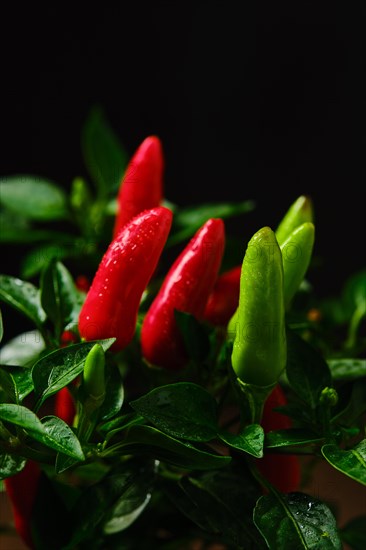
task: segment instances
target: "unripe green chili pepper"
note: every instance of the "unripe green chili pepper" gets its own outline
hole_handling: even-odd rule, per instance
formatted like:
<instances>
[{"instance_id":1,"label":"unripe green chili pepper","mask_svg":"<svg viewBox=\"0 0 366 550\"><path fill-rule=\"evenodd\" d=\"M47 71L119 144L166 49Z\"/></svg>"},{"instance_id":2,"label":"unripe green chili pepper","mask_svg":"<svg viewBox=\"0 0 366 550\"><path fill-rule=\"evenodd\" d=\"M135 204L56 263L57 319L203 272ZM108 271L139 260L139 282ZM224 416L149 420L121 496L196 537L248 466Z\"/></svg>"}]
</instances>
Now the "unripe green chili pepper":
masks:
<instances>
[{"instance_id":1,"label":"unripe green chili pepper","mask_svg":"<svg viewBox=\"0 0 366 550\"><path fill-rule=\"evenodd\" d=\"M105 355L102 346L97 342L91 349L86 358L84 367L83 376L84 392L85 396L92 398L95 402L102 403L105 396Z\"/></svg>"},{"instance_id":2,"label":"unripe green chili pepper","mask_svg":"<svg viewBox=\"0 0 366 550\"><path fill-rule=\"evenodd\" d=\"M236 321L235 334L232 353L232 367L237 377L244 383L259 386L269 386L276 383L285 366L286 360L285 311L284 307L282 254L274 233L270 227L262 227L249 241L244 257L241 271L239 305L236 314Z\"/></svg>"},{"instance_id":3,"label":"unripe green chili pepper","mask_svg":"<svg viewBox=\"0 0 366 550\"><path fill-rule=\"evenodd\" d=\"M224 224L221 219L209 219L196 233L175 261L168 272L158 293L149 308L143 321L141 329L141 346L143 356L150 364L172 370L177 370L185 366L188 360L183 340L175 318L175 310L192 314L198 319L202 318L207 300L214 286L222 260L225 242Z\"/></svg>"},{"instance_id":4,"label":"unripe green chili pepper","mask_svg":"<svg viewBox=\"0 0 366 550\"><path fill-rule=\"evenodd\" d=\"M124 225L134 217L144 210L158 207L161 203L163 196L163 179L164 161L161 142L157 136L148 136L140 145L129 162L121 183L117 199L117 211L113 233L113 237L115 238Z\"/></svg>"},{"instance_id":5,"label":"unripe green chili pepper","mask_svg":"<svg viewBox=\"0 0 366 550\"><path fill-rule=\"evenodd\" d=\"M305 195L301 195L295 200L289 208L280 222L276 230L275 229L276 238L280 246L281 246L291 233L300 225L306 222L310 222L314 223L314 219L313 206L311 198Z\"/></svg>"},{"instance_id":6,"label":"unripe green chili pepper","mask_svg":"<svg viewBox=\"0 0 366 550\"><path fill-rule=\"evenodd\" d=\"M82 338L89 340L117 337L110 350L119 351L126 347L132 340L136 330L137 316L142 295L154 272L166 242L172 224L172 211L165 207L158 207L142 212L126 224L109 246L100 263L79 315L79 331Z\"/></svg>"},{"instance_id":7,"label":"unripe green chili pepper","mask_svg":"<svg viewBox=\"0 0 366 550\"><path fill-rule=\"evenodd\" d=\"M287 308L304 278L309 266L313 249L315 234L315 228L313 223L309 222L305 222L293 230L281 246L284 274L284 293L285 307Z\"/></svg>"}]
</instances>

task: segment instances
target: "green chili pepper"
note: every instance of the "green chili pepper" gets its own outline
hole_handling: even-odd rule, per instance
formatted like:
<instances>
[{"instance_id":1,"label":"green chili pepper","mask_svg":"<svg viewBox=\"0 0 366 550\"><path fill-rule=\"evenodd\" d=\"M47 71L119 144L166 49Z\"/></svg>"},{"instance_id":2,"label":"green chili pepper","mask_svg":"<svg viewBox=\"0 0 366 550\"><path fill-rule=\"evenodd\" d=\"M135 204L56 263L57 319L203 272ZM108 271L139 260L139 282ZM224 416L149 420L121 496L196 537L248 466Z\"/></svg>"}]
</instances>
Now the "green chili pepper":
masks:
<instances>
[{"instance_id":1,"label":"green chili pepper","mask_svg":"<svg viewBox=\"0 0 366 550\"><path fill-rule=\"evenodd\" d=\"M92 398L95 402L104 401L105 391L105 355L102 346L97 342L91 349L86 358L83 375L84 389L86 396Z\"/></svg>"},{"instance_id":2,"label":"green chili pepper","mask_svg":"<svg viewBox=\"0 0 366 550\"><path fill-rule=\"evenodd\" d=\"M284 299L286 308L290 305L291 301L298 289L309 267L313 249L315 233L315 228L313 223L309 222L305 222L292 231L288 237L280 247L282 253L284 276Z\"/></svg>"},{"instance_id":3,"label":"green chili pepper","mask_svg":"<svg viewBox=\"0 0 366 550\"><path fill-rule=\"evenodd\" d=\"M276 238L280 247L293 231L296 228L306 222L310 222L314 223L314 217L312 200L307 195L301 195L294 201L285 214L275 231Z\"/></svg>"},{"instance_id":4,"label":"green chili pepper","mask_svg":"<svg viewBox=\"0 0 366 550\"><path fill-rule=\"evenodd\" d=\"M239 304L236 316L235 336L231 358L233 370L238 378L244 383L264 387L276 383L286 364L286 348L283 269L282 256L275 234L270 227L263 227L249 241L242 265L240 284Z\"/></svg>"}]
</instances>

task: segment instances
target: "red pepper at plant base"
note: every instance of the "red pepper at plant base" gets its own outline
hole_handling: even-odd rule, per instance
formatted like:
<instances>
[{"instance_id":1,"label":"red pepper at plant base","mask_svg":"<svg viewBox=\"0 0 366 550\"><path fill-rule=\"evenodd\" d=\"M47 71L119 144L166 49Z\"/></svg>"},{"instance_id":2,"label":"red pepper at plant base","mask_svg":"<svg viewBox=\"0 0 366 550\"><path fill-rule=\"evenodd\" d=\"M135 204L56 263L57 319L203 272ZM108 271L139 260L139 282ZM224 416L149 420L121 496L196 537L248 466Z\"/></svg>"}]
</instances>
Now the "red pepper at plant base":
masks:
<instances>
[{"instance_id":1,"label":"red pepper at plant base","mask_svg":"<svg viewBox=\"0 0 366 550\"><path fill-rule=\"evenodd\" d=\"M298 491L301 478L301 465L298 456L289 454L277 454L267 451L262 459L256 459L257 466L262 475L275 487L281 492L286 493ZM287 429L291 427L291 419L287 416L279 412L273 410L273 409L287 404L287 398L280 385L277 384L265 402L261 422L264 432L266 433L272 430Z\"/></svg>"},{"instance_id":2,"label":"red pepper at plant base","mask_svg":"<svg viewBox=\"0 0 366 550\"><path fill-rule=\"evenodd\" d=\"M4 480L5 488L7 494L11 502L15 527L19 535L26 545L31 549L35 548L32 540L31 523L31 519L41 471L37 462L28 459L23 470L15 475Z\"/></svg>"},{"instance_id":3,"label":"red pepper at plant base","mask_svg":"<svg viewBox=\"0 0 366 550\"><path fill-rule=\"evenodd\" d=\"M215 326L226 326L237 309L239 300L241 267L241 264L223 273L219 276L207 301L203 317L207 321Z\"/></svg>"},{"instance_id":4,"label":"red pepper at plant base","mask_svg":"<svg viewBox=\"0 0 366 550\"><path fill-rule=\"evenodd\" d=\"M161 142L159 138L153 135L148 137L141 143L128 164L119 189L117 200L117 212L113 232L114 239L125 224L142 211L160 206L163 195L163 179L164 161Z\"/></svg>"},{"instance_id":5,"label":"red pepper at plant base","mask_svg":"<svg viewBox=\"0 0 366 550\"><path fill-rule=\"evenodd\" d=\"M128 222L109 246L100 263L80 312L78 325L81 337L87 340L92 340L115 337L116 340L110 349L114 351L120 351L130 343L135 333L138 311L142 295L154 273L167 239L172 223L172 211L165 207L158 207L144 211Z\"/></svg>"},{"instance_id":6,"label":"red pepper at plant base","mask_svg":"<svg viewBox=\"0 0 366 550\"><path fill-rule=\"evenodd\" d=\"M175 318L175 310L192 314L198 319L202 318L207 301L216 281L223 255L225 243L225 233L223 220L217 218L211 218L199 229L171 266L158 293L148 309L142 324L140 338L142 355L149 364L165 368L169 370L178 370L184 367L188 360L183 340Z\"/></svg>"}]
</instances>

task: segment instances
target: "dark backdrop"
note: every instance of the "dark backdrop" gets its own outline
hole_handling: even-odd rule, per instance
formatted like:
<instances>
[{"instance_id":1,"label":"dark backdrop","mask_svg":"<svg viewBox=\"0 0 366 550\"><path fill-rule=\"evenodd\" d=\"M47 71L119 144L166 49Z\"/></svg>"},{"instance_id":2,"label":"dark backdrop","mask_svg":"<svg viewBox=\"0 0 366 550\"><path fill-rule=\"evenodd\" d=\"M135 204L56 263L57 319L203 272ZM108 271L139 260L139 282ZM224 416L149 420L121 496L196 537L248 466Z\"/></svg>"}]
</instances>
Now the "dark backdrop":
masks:
<instances>
[{"instance_id":1,"label":"dark backdrop","mask_svg":"<svg viewBox=\"0 0 366 550\"><path fill-rule=\"evenodd\" d=\"M166 194L168 199L185 205L203 201L255 199L257 209L243 220L243 235L250 235L264 225L275 226L292 201L302 193L313 197L317 227L316 252L323 257L322 269L314 274L319 291L336 292L348 274L365 265L365 141L363 43L365 14L363 2L248 2L219 1L196 2L140 2L86 4L83 8L27 5L8 7L1 17L1 174L32 173L51 178L68 187L73 177L85 173L80 147L80 128L92 104L100 103L113 127L130 155L147 135L154 133L162 138L166 160ZM9 272L8 264L1 269Z\"/></svg>"}]
</instances>

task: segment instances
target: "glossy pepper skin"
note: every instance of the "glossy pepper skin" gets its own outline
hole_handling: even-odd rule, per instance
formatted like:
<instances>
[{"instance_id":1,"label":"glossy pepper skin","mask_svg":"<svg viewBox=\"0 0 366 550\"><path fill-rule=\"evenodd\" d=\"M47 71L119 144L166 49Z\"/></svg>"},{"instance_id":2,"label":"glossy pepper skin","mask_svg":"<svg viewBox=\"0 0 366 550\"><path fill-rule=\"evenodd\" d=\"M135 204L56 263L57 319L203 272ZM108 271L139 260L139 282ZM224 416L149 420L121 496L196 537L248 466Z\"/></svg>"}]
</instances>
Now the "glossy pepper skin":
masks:
<instances>
[{"instance_id":1,"label":"glossy pepper skin","mask_svg":"<svg viewBox=\"0 0 366 550\"><path fill-rule=\"evenodd\" d=\"M163 196L163 181L164 161L162 147L160 139L156 136L149 136L141 143L128 164L119 189L117 200L117 212L113 232L114 239L123 226L142 211L160 206Z\"/></svg>"},{"instance_id":2,"label":"glossy pepper skin","mask_svg":"<svg viewBox=\"0 0 366 550\"><path fill-rule=\"evenodd\" d=\"M312 200L309 196L301 195L293 202L283 217L275 231L276 237L280 247L293 231L296 228L306 222L314 223L314 216Z\"/></svg>"},{"instance_id":3,"label":"glossy pepper skin","mask_svg":"<svg viewBox=\"0 0 366 550\"><path fill-rule=\"evenodd\" d=\"M138 310L142 295L154 272L170 231L172 220L172 211L165 207L157 207L143 212L128 222L109 246L100 263L79 315L79 331L82 338L89 340L116 337L116 341L110 349L114 351L119 351L125 348L132 340L135 332Z\"/></svg>"},{"instance_id":4,"label":"glossy pepper skin","mask_svg":"<svg viewBox=\"0 0 366 550\"><path fill-rule=\"evenodd\" d=\"M74 399L68 387L64 387L57 392L55 396L55 415L60 418L69 425L72 425L76 414L76 408Z\"/></svg>"},{"instance_id":5,"label":"glossy pepper skin","mask_svg":"<svg viewBox=\"0 0 366 550\"><path fill-rule=\"evenodd\" d=\"M261 459L257 459L256 464L262 475L281 492L286 493L297 491L299 490L301 475L301 465L298 456L287 454L278 454L267 452ZM273 409L287 404L287 398L281 386L277 384L265 402L263 412L261 423L265 433L273 430L286 429L291 428L292 424L289 417Z\"/></svg>"},{"instance_id":6,"label":"glossy pepper skin","mask_svg":"<svg viewBox=\"0 0 366 550\"><path fill-rule=\"evenodd\" d=\"M188 360L184 344L175 319L174 310L181 311L192 314L198 319L202 318L208 297L212 290L216 281L221 263L225 244L225 230L223 221L218 218L211 218L201 227L176 259L168 272L158 293L148 309L141 328L141 344L142 354L148 363L171 370L178 370L184 367Z\"/></svg>"},{"instance_id":7,"label":"glossy pepper skin","mask_svg":"<svg viewBox=\"0 0 366 550\"><path fill-rule=\"evenodd\" d=\"M309 266L311 260L315 236L315 228L313 222L305 222L294 229L280 247L282 252L284 275L284 293L285 307L288 308L292 300L300 285L304 278Z\"/></svg>"},{"instance_id":8,"label":"glossy pepper skin","mask_svg":"<svg viewBox=\"0 0 366 550\"><path fill-rule=\"evenodd\" d=\"M231 359L233 369L236 375L242 382L259 386L270 386L277 381L286 364L285 310L283 289L284 283L282 255L274 233L270 227L264 227L255 233L249 242L244 256L241 273L239 305L235 314L235 334Z\"/></svg>"},{"instance_id":9,"label":"glossy pepper skin","mask_svg":"<svg viewBox=\"0 0 366 550\"><path fill-rule=\"evenodd\" d=\"M15 475L4 480L5 488L7 494L11 502L15 527L19 535L27 547L31 549L35 548L32 538L31 525L32 514L37 492L39 480L41 472L37 462L28 459L22 471Z\"/></svg>"},{"instance_id":10,"label":"glossy pepper skin","mask_svg":"<svg viewBox=\"0 0 366 550\"><path fill-rule=\"evenodd\" d=\"M229 270L224 272L219 276L207 301L203 317L206 320L214 326L226 326L238 307L240 284L241 264Z\"/></svg>"}]
</instances>

